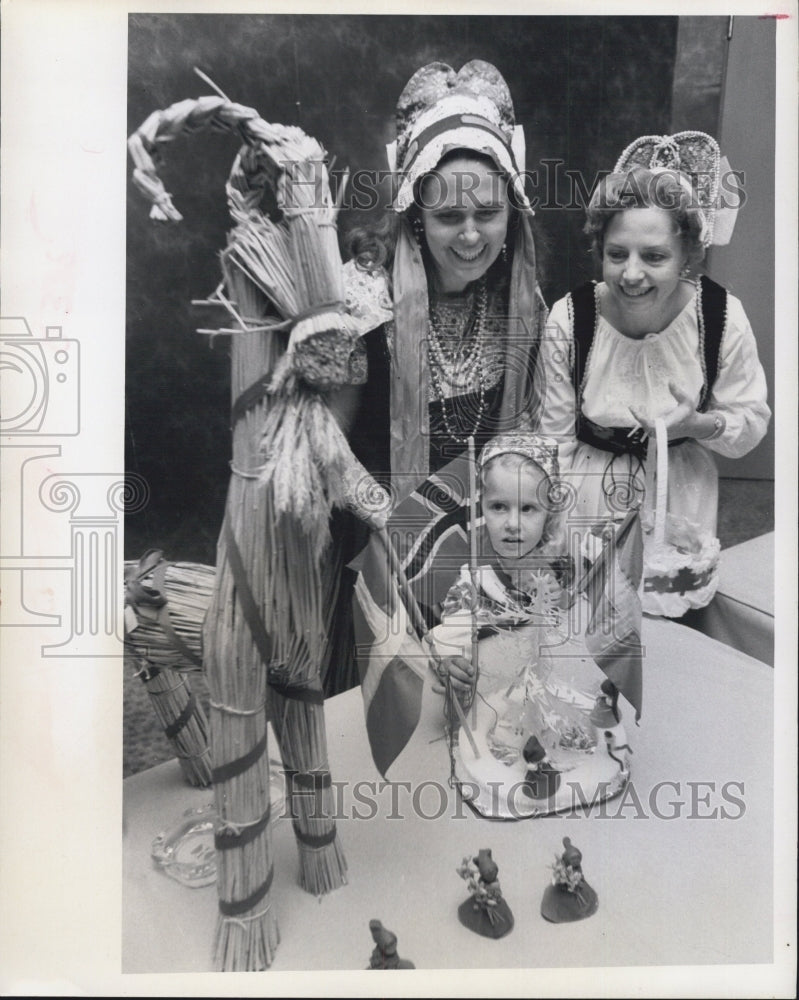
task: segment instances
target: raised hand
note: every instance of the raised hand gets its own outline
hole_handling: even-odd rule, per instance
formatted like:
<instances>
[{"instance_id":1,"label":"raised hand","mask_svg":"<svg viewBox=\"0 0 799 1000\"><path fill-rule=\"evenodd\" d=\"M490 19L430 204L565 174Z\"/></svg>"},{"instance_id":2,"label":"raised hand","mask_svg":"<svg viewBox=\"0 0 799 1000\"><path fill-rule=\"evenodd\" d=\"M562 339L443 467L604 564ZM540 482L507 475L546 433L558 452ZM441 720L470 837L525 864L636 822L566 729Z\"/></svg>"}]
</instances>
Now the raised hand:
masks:
<instances>
[{"instance_id":1,"label":"raised hand","mask_svg":"<svg viewBox=\"0 0 799 1000\"><path fill-rule=\"evenodd\" d=\"M713 434L715 427L715 420L712 415L697 411L692 398L685 393L674 383L669 382L669 389L676 402L675 406L662 416L669 439L689 437L700 440ZM654 436L654 423L633 407L628 408L637 422L649 436Z\"/></svg>"}]
</instances>

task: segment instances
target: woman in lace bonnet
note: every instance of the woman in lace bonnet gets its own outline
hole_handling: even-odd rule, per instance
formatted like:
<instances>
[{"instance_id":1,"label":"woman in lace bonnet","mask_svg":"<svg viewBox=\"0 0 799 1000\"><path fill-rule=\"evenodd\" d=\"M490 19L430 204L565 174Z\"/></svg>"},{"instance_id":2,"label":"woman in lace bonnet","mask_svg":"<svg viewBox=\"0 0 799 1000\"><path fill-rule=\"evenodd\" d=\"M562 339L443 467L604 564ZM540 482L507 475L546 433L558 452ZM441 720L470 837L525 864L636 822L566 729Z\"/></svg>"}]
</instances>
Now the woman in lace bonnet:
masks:
<instances>
[{"instance_id":1,"label":"woman in lace bonnet","mask_svg":"<svg viewBox=\"0 0 799 1000\"><path fill-rule=\"evenodd\" d=\"M355 230L349 238L353 258L346 266L348 306L363 322L363 332L353 370L357 389L350 400L348 422L352 448L371 472L390 484L397 499L465 449L469 437L474 437L478 448L499 431L530 425L539 398L534 386L536 347L546 311L538 288L531 208L523 189L524 146L507 85L494 65L474 59L457 72L440 62L419 68L404 88L396 110L397 139L387 149L395 180L395 196L384 226L376 231Z\"/></svg>"},{"instance_id":2,"label":"woman in lace bonnet","mask_svg":"<svg viewBox=\"0 0 799 1000\"><path fill-rule=\"evenodd\" d=\"M652 507L654 490L646 490L649 442L660 425L668 444L668 546L658 546L651 531L645 534L644 611L674 618L710 602L718 584L716 531L718 474L713 454L734 458L745 455L763 439L770 418L764 373L758 357L756 339L741 301L697 270L707 247L729 241L734 219L720 197L721 156L716 140L702 132L684 132L671 136L642 136L624 150L613 172L598 184L587 210L586 232L592 237L604 280L578 287L552 306L540 357L548 360L544 432L567 444L560 449L576 495L575 515L585 523L620 516L645 500L645 512ZM694 567L686 567L686 554L695 554Z\"/></svg>"}]
</instances>

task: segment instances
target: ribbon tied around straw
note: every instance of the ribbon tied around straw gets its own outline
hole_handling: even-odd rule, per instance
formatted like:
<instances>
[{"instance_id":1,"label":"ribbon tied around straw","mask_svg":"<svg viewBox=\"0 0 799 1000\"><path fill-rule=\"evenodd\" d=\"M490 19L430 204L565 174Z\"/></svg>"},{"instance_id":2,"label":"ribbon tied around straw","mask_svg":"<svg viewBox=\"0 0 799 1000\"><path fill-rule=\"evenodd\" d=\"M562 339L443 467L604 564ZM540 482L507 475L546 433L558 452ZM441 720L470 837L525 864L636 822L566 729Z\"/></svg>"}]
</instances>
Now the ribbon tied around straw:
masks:
<instances>
[{"instance_id":1,"label":"ribbon tied around straw","mask_svg":"<svg viewBox=\"0 0 799 1000\"><path fill-rule=\"evenodd\" d=\"M124 601L125 605L131 607L136 611L143 607L150 608L161 608L167 603L167 599L158 587L145 585L142 581L154 571L163 561L163 555L160 550L150 549L139 560L138 564L126 567L124 577L125 594Z\"/></svg>"},{"instance_id":2,"label":"ribbon tied around straw","mask_svg":"<svg viewBox=\"0 0 799 1000\"><path fill-rule=\"evenodd\" d=\"M195 667L202 669L202 661L178 635L172 625L167 606L168 602L164 591L166 572L170 564L164 559L161 550L151 549L144 553L137 565L126 568L124 576L125 595L124 604L132 609L137 617L144 611L144 616L153 618L160 626L176 650ZM147 576L152 576L152 585L146 585L142 582Z\"/></svg>"}]
</instances>

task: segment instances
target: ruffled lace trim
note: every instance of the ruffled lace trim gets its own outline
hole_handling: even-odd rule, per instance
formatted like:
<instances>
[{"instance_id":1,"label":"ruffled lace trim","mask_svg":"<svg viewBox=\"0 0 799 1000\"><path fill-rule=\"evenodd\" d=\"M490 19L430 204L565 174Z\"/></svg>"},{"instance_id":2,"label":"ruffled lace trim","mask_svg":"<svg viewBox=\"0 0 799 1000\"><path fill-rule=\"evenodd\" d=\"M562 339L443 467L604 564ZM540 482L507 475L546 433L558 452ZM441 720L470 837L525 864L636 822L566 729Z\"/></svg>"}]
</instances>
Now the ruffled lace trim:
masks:
<instances>
[{"instance_id":1,"label":"ruffled lace trim","mask_svg":"<svg viewBox=\"0 0 799 1000\"><path fill-rule=\"evenodd\" d=\"M360 266L354 261L348 261L344 266L345 303L350 315L355 318L358 334L362 336L378 326L393 319L393 309L386 272L382 268L368 270Z\"/></svg>"}]
</instances>

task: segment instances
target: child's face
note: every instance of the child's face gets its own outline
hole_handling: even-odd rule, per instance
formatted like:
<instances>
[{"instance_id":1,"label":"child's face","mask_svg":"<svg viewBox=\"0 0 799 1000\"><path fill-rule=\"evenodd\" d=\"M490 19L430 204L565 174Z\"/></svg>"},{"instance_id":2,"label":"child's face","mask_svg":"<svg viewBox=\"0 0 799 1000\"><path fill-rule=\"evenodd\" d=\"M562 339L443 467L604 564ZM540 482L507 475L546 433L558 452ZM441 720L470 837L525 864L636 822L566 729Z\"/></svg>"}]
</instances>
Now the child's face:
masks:
<instances>
[{"instance_id":1,"label":"child's face","mask_svg":"<svg viewBox=\"0 0 799 1000\"><path fill-rule=\"evenodd\" d=\"M614 216L606 228L603 244L603 276L614 304L622 316L629 318L635 326L648 325L651 332L659 332L663 318L669 316L677 299L681 271L686 261L686 255L673 219L668 212L660 207L626 209Z\"/></svg>"},{"instance_id":2,"label":"child's face","mask_svg":"<svg viewBox=\"0 0 799 1000\"><path fill-rule=\"evenodd\" d=\"M541 541L547 517L547 511L539 499L539 487L543 497L545 473L531 464L506 466L495 462L484 473L482 507L490 542L495 552L504 561L513 561L529 554Z\"/></svg>"}]
</instances>

